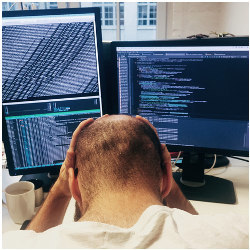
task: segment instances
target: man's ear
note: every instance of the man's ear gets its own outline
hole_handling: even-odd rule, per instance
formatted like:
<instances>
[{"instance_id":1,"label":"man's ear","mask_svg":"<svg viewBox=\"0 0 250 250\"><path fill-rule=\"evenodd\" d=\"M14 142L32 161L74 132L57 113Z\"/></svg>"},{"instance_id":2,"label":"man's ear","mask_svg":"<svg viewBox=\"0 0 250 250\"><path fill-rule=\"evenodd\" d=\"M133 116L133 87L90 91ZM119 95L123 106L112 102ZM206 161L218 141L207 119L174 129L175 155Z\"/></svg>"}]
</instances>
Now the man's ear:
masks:
<instances>
[{"instance_id":1,"label":"man's ear","mask_svg":"<svg viewBox=\"0 0 250 250\"><path fill-rule=\"evenodd\" d=\"M164 163L164 165L162 171L161 187L161 191L162 199L163 199L169 194L171 190L173 177L172 174L172 169L171 160L169 161Z\"/></svg>"},{"instance_id":2,"label":"man's ear","mask_svg":"<svg viewBox=\"0 0 250 250\"><path fill-rule=\"evenodd\" d=\"M77 176L78 175L74 173L76 172L73 168L69 168L68 171L69 181L69 185L70 191L75 200L77 201L80 206L81 206L82 202L81 193L79 187Z\"/></svg>"}]
</instances>

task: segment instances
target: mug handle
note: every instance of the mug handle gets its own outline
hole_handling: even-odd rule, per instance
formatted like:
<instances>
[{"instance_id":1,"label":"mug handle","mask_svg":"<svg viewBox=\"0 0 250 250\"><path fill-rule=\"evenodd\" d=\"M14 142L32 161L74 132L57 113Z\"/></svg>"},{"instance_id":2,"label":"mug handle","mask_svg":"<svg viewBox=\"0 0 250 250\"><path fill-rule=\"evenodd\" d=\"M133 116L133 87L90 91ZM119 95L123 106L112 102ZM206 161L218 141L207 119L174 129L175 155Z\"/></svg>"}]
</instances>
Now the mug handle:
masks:
<instances>
[{"instance_id":1,"label":"mug handle","mask_svg":"<svg viewBox=\"0 0 250 250\"><path fill-rule=\"evenodd\" d=\"M6 190L2 190L2 206L6 208L7 208L7 204L6 203L3 199L5 191ZM6 199L6 196L5 197Z\"/></svg>"},{"instance_id":2,"label":"mug handle","mask_svg":"<svg viewBox=\"0 0 250 250\"><path fill-rule=\"evenodd\" d=\"M7 204L2 200L2 206L6 208L7 208Z\"/></svg>"}]
</instances>

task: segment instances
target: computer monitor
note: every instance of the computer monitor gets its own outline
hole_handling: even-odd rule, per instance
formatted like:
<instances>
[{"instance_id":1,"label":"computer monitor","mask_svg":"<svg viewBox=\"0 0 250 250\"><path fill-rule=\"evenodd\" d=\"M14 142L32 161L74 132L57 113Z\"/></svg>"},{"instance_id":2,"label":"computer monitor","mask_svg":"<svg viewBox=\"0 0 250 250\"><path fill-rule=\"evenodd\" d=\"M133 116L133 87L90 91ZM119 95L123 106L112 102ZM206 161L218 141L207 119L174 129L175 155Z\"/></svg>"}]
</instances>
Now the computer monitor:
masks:
<instances>
[{"instance_id":1,"label":"computer monitor","mask_svg":"<svg viewBox=\"0 0 250 250\"><path fill-rule=\"evenodd\" d=\"M78 8L74 9L40 10L28 11L2 12L2 94L3 126L3 137L7 158L7 163L10 175L19 175L40 173L45 172L58 173L66 155L73 132L81 121L90 117L96 118L105 113L105 108L102 60L102 43L100 21L100 8Z\"/></svg>"},{"instance_id":2,"label":"computer monitor","mask_svg":"<svg viewBox=\"0 0 250 250\"><path fill-rule=\"evenodd\" d=\"M234 155L248 156L249 147L249 45L248 37L232 38L188 39L179 40L140 42L112 42L117 72L118 113L133 115L140 115L148 119L157 129L161 142L166 144L170 151L198 152L197 161L193 164L192 154L188 153L184 160L183 172L182 181L197 182L201 187L204 183L204 153L215 153L229 156Z\"/></svg>"}]
</instances>

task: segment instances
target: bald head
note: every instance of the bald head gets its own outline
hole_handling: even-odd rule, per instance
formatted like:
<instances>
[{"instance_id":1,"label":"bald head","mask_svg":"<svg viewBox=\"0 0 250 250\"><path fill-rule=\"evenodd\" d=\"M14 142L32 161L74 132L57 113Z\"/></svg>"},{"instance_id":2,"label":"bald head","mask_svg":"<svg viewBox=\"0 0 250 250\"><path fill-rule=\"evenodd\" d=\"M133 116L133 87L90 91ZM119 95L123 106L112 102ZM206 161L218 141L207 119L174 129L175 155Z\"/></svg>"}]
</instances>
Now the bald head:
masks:
<instances>
[{"instance_id":1,"label":"bald head","mask_svg":"<svg viewBox=\"0 0 250 250\"><path fill-rule=\"evenodd\" d=\"M76 166L79 170L78 182L85 194L90 199L96 195L104 191L117 190L140 187L154 189L156 192L159 188L159 184L161 175L161 149L159 140L152 128L142 121L133 117L122 115L113 115L100 118L95 121L83 130L79 136L76 148Z\"/></svg>"}]
</instances>

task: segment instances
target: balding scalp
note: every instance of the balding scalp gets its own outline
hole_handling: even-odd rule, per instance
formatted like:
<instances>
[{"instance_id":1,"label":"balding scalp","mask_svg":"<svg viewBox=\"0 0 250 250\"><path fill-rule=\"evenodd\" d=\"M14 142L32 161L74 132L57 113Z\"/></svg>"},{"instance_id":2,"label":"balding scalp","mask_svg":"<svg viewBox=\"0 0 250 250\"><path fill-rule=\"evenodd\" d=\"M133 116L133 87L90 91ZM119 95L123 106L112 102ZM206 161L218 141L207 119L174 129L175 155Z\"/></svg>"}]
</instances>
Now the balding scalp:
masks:
<instances>
[{"instance_id":1,"label":"balding scalp","mask_svg":"<svg viewBox=\"0 0 250 250\"><path fill-rule=\"evenodd\" d=\"M159 139L151 128L143 122L133 117L122 115L113 115L98 119L83 130L79 136L76 148L76 166L79 170L79 181L82 187L90 198L104 190L127 188L138 184L143 185L149 185L153 188L158 188L159 180L161 173L161 149Z\"/></svg>"}]
</instances>

